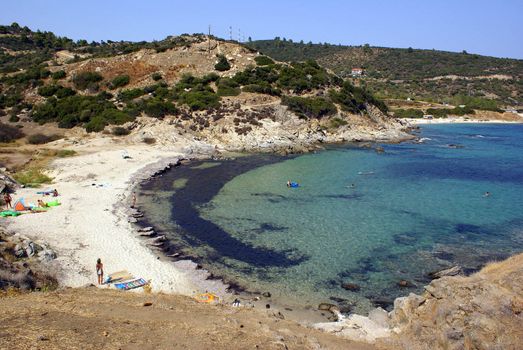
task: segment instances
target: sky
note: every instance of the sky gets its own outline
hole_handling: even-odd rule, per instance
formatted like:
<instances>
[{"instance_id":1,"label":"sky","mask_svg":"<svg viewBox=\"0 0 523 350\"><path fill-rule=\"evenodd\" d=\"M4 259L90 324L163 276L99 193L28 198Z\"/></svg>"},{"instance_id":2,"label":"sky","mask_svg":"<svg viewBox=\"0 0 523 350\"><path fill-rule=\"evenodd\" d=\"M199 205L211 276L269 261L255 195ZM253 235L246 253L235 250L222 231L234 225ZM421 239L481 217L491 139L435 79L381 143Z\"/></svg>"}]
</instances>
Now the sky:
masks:
<instances>
[{"instance_id":1,"label":"sky","mask_svg":"<svg viewBox=\"0 0 523 350\"><path fill-rule=\"evenodd\" d=\"M523 0L335 0L312 1L308 0L220 0L184 0L138 0L97 0L81 1L67 0L2 0L0 7L0 24L18 23L34 30L51 31L58 35L91 41L112 40L148 41L162 39L169 35L207 32L209 24L213 35L229 39L231 26L233 39L271 39L277 36L298 41L353 45L369 44L375 46L432 49L474 53L491 56L523 59Z\"/></svg>"}]
</instances>

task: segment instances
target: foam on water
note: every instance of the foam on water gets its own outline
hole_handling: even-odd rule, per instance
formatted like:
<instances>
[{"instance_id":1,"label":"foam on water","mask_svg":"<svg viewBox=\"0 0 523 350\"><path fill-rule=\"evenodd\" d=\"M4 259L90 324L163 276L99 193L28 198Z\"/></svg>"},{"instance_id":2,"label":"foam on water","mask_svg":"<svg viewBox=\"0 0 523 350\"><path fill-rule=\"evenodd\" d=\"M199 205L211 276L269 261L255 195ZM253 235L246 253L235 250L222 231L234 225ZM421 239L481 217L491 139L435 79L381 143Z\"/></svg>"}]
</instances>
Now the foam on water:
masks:
<instances>
[{"instance_id":1,"label":"foam on water","mask_svg":"<svg viewBox=\"0 0 523 350\"><path fill-rule=\"evenodd\" d=\"M364 312L376 305L389 306L394 297L420 291L428 281L427 273L459 263L471 272L490 260L503 258L523 249L521 234L523 215L520 209L523 201L523 125L472 125L424 125L421 135L425 142L384 145L385 153L347 147L286 159L258 157L176 169L143 186L144 209L151 222L170 233L170 238L185 253L199 257L202 264L213 272L252 290L268 291L287 303L301 305L333 300L355 304L355 311ZM346 290L341 286L347 283L358 284L360 290ZM300 188L286 188L287 180L299 182ZM398 285L399 280L408 280L412 286L405 288ZM492 196L482 196L487 190Z\"/></svg>"}]
</instances>

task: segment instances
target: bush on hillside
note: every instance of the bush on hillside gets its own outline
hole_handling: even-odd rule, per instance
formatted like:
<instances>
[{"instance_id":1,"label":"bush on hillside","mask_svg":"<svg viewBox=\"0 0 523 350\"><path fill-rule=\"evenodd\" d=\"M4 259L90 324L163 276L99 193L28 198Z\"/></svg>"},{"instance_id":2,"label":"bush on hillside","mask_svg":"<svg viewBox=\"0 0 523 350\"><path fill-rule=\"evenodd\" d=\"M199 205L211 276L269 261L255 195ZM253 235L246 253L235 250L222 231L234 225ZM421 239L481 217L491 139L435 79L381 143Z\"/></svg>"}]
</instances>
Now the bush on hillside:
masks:
<instances>
[{"instance_id":1,"label":"bush on hillside","mask_svg":"<svg viewBox=\"0 0 523 350\"><path fill-rule=\"evenodd\" d=\"M128 135L130 134L130 130L126 128L117 126L113 128L111 133L116 136L123 136Z\"/></svg>"},{"instance_id":2,"label":"bush on hillside","mask_svg":"<svg viewBox=\"0 0 523 350\"><path fill-rule=\"evenodd\" d=\"M126 85L130 82L130 78L129 75L121 75L114 78L109 85L110 89L114 89L125 86Z\"/></svg>"},{"instance_id":3,"label":"bush on hillside","mask_svg":"<svg viewBox=\"0 0 523 350\"><path fill-rule=\"evenodd\" d=\"M57 80L58 80L62 79L66 77L66 72L64 70L60 70L51 74L52 79Z\"/></svg>"},{"instance_id":4,"label":"bush on hillside","mask_svg":"<svg viewBox=\"0 0 523 350\"><path fill-rule=\"evenodd\" d=\"M97 132L101 131L108 125L120 125L133 120L133 118L123 112L116 109L104 109L101 113L94 116L85 125L86 131L91 132Z\"/></svg>"},{"instance_id":5,"label":"bush on hillside","mask_svg":"<svg viewBox=\"0 0 523 350\"><path fill-rule=\"evenodd\" d=\"M39 133L28 136L27 139L28 143L35 145L45 144L59 139L63 137L60 135L55 134L51 135L47 135Z\"/></svg>"},{"instance_id":6,"label":"bush on hillside","mask_svg":"<svg viewBox=\"0 0 523 350\"><path fill-rule=\"evenodd\" d=\"M0 122L0 142L4 143L11 142L17 139L19 139L25 136L23 132L19 129L16 127L8 125L5 124Z\"/></svg>"},{"instance_id":7,"label":"bush on hillside","mask_svg":"<svg viewBox=\"0 0 523 350\"><path fill-rule=\"evenodd\" d=\"M343 110L352 113L358 113L366 110L366 102L379 108L382 112L386 113L388 109L384 102L376 98L368 91L359 87L354 86L349 82L347 81L343 83L342 88L338 91L331 89L329 92L330 99L335 103L340 104Z\"/></svg>"},{"instance_id":8,"label":"bush on hillside","mask_svg":"<svg viewBox=\"0 0 523 350\"><path fill-rule=\"evenodd\" d=\"M161 74L157 72L155 73L153 73L152 76L151 76L154 81L158 81L162 79L163 78Z\"/></svg>"},{"instance_id":9,"label":"bush on hillside","mask_svg":"<svg viewBox=\"0 0 523 350\"><path fill-rule=\"evenodd\" d=\"M93 88L96 84L97 83L103 80L103 76L96 72L84 71L86 72L81 72L74 75L72 80L74 85L75 85L76 89L81 90L85 90L88 88Z\"/></svg>"},{"instance_id":10,"label":"bush on hillside","mask_svg":"<svg viewBox=\"0 0 523 350\"><path fill-rule=\"evenodd\" d=\"M85 126L90 131L99 131L109 124L120 124L134 119L123 111L118 111L112 103L101 96L87 96L75 95L69 96L59 100L53 97L49 98L47 102L36 107L32 117L34 121L42 124L53 121L57 121L60 128L71 128L75 126Z\"/></svg>"},{"instance_id":11,"label":"bush on hillside","mask_svg":"<svg viewBox=\"0 0 523 350\"><path fill-rule=\"evenodd\" d=\"M238 84L233 80L229 78L221 78L217 83L218 90L217 91L218 96L235 96L239 95L241 91Z\"/></svg>"},{"instance_id":12,"label":"bush on hillside","mask_svg":"<svg viewBox=\"0 0 523 350\"><path fill-rule=\"evenodd\" d=\"M156 139L152 137L144 137L143 140L144 143L151 145L156 143Z\"/></svg>"},{"instance_id":13,"label":"bush on hillside","mask_svg":"<svg viewBox=\"0 0 523 350\"><path fill-rule=\"evenodd\" d=\"M329 125L332 129L336 129L340 127L341 126L347 125L349 123L345 120L340 118L334 118L330 120Z\"/></svg>"},{"instance_id":14,"label":"bush on hillside","mask_svg":"<svg viewBox=\"0 0 523 350\"><path fill-rule=\"evenodd\" d=\"M76 91L68 87L61 87L56 91L55 96L59 99L64 98L70 96L72 96L76 94Z\"/></svg>"},{"instance_id":15,"label":"bush on hillside","mask_svg":"<svg viewBox=\"0 0 523 350\"><path fill-rule=\"evenodd\" d=\"M466 108L473 109L488 110L492 111L501 112L497 101L492 100L479 97L467 96L461 95L457 95L452 100L453 104L457 106L465 104Z\"/></svg>"},{"instance_id":16,"label":"bush on hillside","mask_svg":"<svg viewBox=\"0 0 523 350\"><path fill-rule=\"evenodd\" d=\"M317 89L334 83L338 83L338 79L331 75L323 68L318 65L315 61L309 60L309 61L297 63L295 62L290 65L292 66L285 66L281 68L277 83L280 88L287 90L291 90L295 93L299 93L313 89Z\"/></svg>"},{"instance_id":17,"label":"bush on hillside","mask_svg":"<svg viewBox=\"0 0 523 350\"><path fill-rule=\"evenodd\" d=\"M173 90L173 98L180 104L185 104L192 110L205 110L213 108L217 108L221 105L219 102L220 98L208 84L209 77L199 78L197 78L191 75L184 75L176 85Z\"/></svg>"},{"instance_id":18,"label":"bush on hillside","mask_svg":"<svg viewBox=\"0 0 523 350\"><path fill-rule=\"evenodd\" d=\"M126 101L130 101L134 99L144 95L145 93L144 89L139 88L135 88L133 89L123 90L118 93L118 98L121 100Z\"/></svg>"},{"instance_id":19,"label":"bush on hillside","mask_svg":"<svg viewBox=\"0 0 523 350\"><path fill-rule=\"evenodd\" d=\"M266 83L261 83L259 84L250 84L243 87L242 86L242 91L246 92L255 93L266 94L274 96L280 96L281 94L281 90L271 87L271 85Z\"/></svg>"},{"instance_id":20,"label":"bush on hillside","mask_svg":"<svg viewBox=\"0 0 523 350\"><path fill-rule=\"evenodd\" d=\"M76 94L76 92L68 87L64 87L60 85L56 85L52 84L53 85L47 85L43 86L38 89L38 94L44 97L50 97L54 95L58 98L62 98Z\"/></svg>"},{"instance_id":21,"label":"bush on hillside","mask_svg":"<svg viewBox=\"0 0 523 350\"><path fill-rule=\"evenodd\" d=\"M153 98L143 101L139 106L140 110L146 114L151 117L160 119L168 115L177 114L178 110L174 105L174 104L168 101L164 101L159 98Z\"/></svg>"},{"instance_id":22,"label":"bush on hillside","mask_svg":"<svg viewBox=\"0 0 523 350\"><path fill-rule=\"evenodd\" d=\"M58 90L61 87L57 85L46 85L39 88L38 89L38 93L40 96L47 97L53 96Z\"/></svg>"},{"instance_id":23,"label":"bush on hillside","mask_svg":"<svg viewBox=\"0 0 523 350\"><path fill-rule=\"evenodd\" d=\"M394 116L397 118L422 118L424 114L423 110L417 109L398 109L394 111Z\"/></svg>"},{"instance_id":24,"label":"bush on hillside","mask_svg":"<svg viewBox=\"0 0 523 350\"><path fill-rule=\"evenodd\" d=\"M221 71L226 71L230 70L231 66L227 59L224 55L218 55L218 62L214 67L216 70Z\"/></svg>"},{"instance_id":25,"label":"bush on hillside","mask_svg":"<svg viewBox=\"0 0 523 350\"><path fill-rule=\"evenodd\" d=\"M324 98L318 97L294 97L284 96L282 99L282 104L288 106L290 110L294 112L299 116L303 118L319 118L337 113L337 109L335 105L330 101Z\"/></svg>"},{"instance_id":26,"label":"bush on hillside","mask_svg":"<svg viewBox=\"0 0 523 350\"><path fill-rule=\"evenodd\" d=\"M257 65L262 66L270 65L275 63L272 59L266 56L258 56L254 58Z\"/></svg>"},{"instance_id":27,"label":"bush on hillside","mask_svg":"<svg viewBox=\"0 0 523 350\"><path fill-rule=\"evenodd\" d=\"M193 91L182 93L179 97L178 102L187 105L192 110L207 110L213 108L220 108L219 96L213 92L205 89L206 90L201 90Z\"/></svg>"}]
</instances>

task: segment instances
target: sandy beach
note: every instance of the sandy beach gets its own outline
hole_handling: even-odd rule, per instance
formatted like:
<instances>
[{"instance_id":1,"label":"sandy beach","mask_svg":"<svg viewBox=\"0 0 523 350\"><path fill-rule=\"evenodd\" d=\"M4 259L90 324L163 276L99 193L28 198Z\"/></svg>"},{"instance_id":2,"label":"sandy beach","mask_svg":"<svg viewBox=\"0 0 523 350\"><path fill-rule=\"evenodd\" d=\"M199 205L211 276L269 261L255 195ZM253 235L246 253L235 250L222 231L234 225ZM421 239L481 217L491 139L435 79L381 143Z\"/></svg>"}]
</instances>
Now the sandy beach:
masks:
<instances>
[{"instance_id":1,"label":"sandy beach","mask_svg":"<svg viewBox=\"0 0 523 350\"><path fill-rule=\"evenodd\" d=\"M126 269L134 276L150 280L153 292L178 293L188 295L207 290L221 295L225 294L225 287L221 282L205 280L206 274L205 270L196 270L196 264L189 261L170 262L163 258L160 252L156 252L146 245L146 240L136 234L138 226L128 222L128 218L132 188L140 181L191 153L198 145L191 145L190 149L184 143L167 148L159 148L143 145L133 146L99 145L94 147L96 151L91 150L74 157L57 160L52 163L48 174L54 178L50 188L56 188L60 194L58 198L62 205L42 213L28 214L7 220L8 230L21 233L38 242L46 242L57 252L58 258L49 264L49 269L57 271L58 279L63 286L77 287L96 282L95 262L99 257L103 261L106 276L110 273ZM42 196L36 193L40 189L22 188L15 193L14 198L24 198L26 203L36 203L39 198L48 201L55 198ZM128 154L130 158L124 159L123 154ZM197 157L197 151L190 156ZM90 146L85 149L92 149L94 145ZM205 145L201 150L205 153Z\"/></svg>"},{"instance_id":2,"label":"sandy beach","mask_svg":"<svg viewBox=\"0 0 523 350\"><path fill-rule=\"evenodd\" d=\"M515 115L520 117L518 121L516 116L513 120L509 120L487 119L476 119L468 117L458 117L436 118L432 119L416 118L402 118L401 120L408 123L413 125L436 124L441 124L464 123L491 123L508 124L512 124L523 123L523 116Z\"/></svg>"}]
</instances>

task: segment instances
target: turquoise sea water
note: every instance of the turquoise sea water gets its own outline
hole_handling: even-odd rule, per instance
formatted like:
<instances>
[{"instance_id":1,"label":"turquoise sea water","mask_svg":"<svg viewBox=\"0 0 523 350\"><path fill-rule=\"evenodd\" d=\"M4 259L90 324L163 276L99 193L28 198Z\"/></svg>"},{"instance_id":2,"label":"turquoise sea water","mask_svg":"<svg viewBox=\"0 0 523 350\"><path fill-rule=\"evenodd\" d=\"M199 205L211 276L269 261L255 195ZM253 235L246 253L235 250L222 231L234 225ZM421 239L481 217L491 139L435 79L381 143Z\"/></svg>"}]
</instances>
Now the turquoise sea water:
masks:
<instances>
[{"instance_id":1,"label":"turquoise sea water","mask_svg":"<svg viewBox=\"0 0 523 350\"><path fill-rule=\"evenodd\" d=\"M430 281L428 272L459 264L469 273L491 260L504 258L523 249L523 125L475 124L423 126L419 136L427 139L421 144L411 142L394 145L382 145L386 152L350 147L341 147L293 158L252 157L233 161L204 163L194 167L178 168L143 186L142 193L144 211L150 222L167 231L177 249L198 259L210 271L250 290L268 291L288 305L307 305L332 299L354 304L355 312L364 312L377 305L389 306L395 297L419 291ZM361 290L351 292L341 287L345 283L357 284ZM300 188L286 188L287 180L299 182ZM408 280L412 285L406 288L398 286L399 280Z\"/></svg>"}]
</instances>

